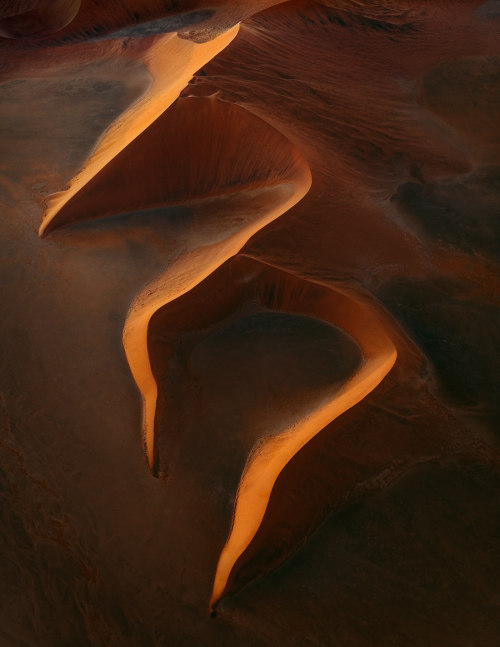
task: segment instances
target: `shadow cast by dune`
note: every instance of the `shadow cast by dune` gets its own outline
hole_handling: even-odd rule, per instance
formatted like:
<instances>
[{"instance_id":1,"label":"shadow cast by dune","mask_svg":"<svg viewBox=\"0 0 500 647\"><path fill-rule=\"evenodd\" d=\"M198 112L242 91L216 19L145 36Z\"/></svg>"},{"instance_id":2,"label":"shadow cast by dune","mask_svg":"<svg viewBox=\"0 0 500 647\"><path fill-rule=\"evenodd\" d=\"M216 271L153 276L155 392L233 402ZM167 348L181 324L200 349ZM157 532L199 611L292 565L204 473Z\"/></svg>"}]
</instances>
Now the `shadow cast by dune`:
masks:
<instances>
[{"instance_id":1,"label":"shadow cast by dune","mask_svg":"<svg viewBox=\"0 0 500 647\"><path fill-rule=\"evenodd\" d=\"M154 378L160 386L155 421L153 470L159 475L167 475L181 440L191 433L190 446L200 444L200 456L211 456L206 444L214 442L219 451L216 457L206 459L205 467L196 470L197 480L203 473L223 475L223 482L216 484L207 481L207 486L235 492L232 526L218 565L211 602L212 606L233 589L234 578L245 564L245 552L253 558L251 546L264 517L275 482L292 457L320 431L347 410L359 402L381 382L394 364L397 351L374 310L354 295L315 284L244 256L238 256L229 261L188 293L157 311L150 322L148 348ZM284 541L290 548L281 555L284 560L297 542L292 529ZM192 411L196 411L196 419L205 421L193 428ZM222 462L214 470L213 460ZM226 445L228 454L219 450Z\"/></svg>"},{"instance_id":2,"label":"shadow cast by dune","mask_svg":"<svg viewBox=\"0 0 500 647\"><path fill-rule=\"evenodd\" d=\"M82 240L82 234L107 238L118 228L136 228L138 237L157 228L165 235L165 268L137 296L130 308L125 325L123 341L130 367L143 398L144 408L144 438L149 464L153 465L154 420L157 392L157 386L151 371L147 349L147 332L150 318L159 308L193 288L224 262L239 251L251 236L286 211L303 197L310 185L310 171L301 155L287 139L264 122L237 106L212 98L182 98L148 129L120 153L53 217L44 233L63 231Z\"/></svg>"}]
</instances>

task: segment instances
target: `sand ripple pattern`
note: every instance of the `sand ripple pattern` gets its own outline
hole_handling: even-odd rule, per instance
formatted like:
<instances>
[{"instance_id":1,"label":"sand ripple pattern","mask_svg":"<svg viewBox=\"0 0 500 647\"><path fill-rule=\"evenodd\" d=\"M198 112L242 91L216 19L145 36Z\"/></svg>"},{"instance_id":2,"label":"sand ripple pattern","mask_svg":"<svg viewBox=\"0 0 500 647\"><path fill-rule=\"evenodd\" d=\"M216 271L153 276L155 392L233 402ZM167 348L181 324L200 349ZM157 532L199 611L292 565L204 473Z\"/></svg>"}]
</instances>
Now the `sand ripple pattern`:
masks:
<instances>
[{"instance_id":1,"label":"sand ripple pattern","mask_svg":"<svg viewBox=\"0 0 500 647\"><path fill-rule=\"evenodd\" d=\"M362 362L343 384L335 386L329 397L312 404L305 414L283 424L278 432L258 439L248 456L236 496L232 524L216 570L210 605L212 609L228 591L239 563L249 549L265 515L275 482L292 457L330 422L361 401L381 383L396 361L396 349L382 320L371 302L343 287L336 290L295 277L255 259L238 256L250 237L288 211L305 196L311 185L311 174L305 158L284 135L240 106L222 101L215 96L178 98L193 73L230 43L237 33L237 28L207 43L195 44L170 34L157 40L146 57L153 81L147 93L133 105L105 132L90 158L65 191L52 197L40 230L40 236L90 220L145 215L160 219L171 218L172 209L180 210L189 223L165 255L165 265L132 301L124 325L123 344L131 372L143 399L143 435L148 464L154 474L158 469L156 422L159 384L152 365L148 335L154 315L180 298L187 300L195 288L203 290L207 280L230 281L234 272L250 271L257 299L268 309L314 317L347 333L361 349Z\"/></svg>"}]
</instances>

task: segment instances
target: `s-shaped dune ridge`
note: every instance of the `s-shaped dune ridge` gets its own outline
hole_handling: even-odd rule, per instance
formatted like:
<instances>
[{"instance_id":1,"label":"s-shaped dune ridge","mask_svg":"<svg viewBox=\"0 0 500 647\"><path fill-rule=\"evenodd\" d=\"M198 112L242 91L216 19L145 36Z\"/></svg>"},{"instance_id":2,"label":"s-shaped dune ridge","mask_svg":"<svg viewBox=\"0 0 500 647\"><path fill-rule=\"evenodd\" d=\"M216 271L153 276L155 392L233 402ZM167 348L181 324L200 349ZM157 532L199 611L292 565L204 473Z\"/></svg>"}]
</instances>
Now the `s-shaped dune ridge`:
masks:
<instances>
[{"instance_id":1,"label":"s-shaped dune ridge","mask_svg":"<svg viewBox=\"0 0 500 647\"><path fill-rule=\"evenodd\" d=\"M311 184L310 167L300 153L285 136L241 107L210 97L179 99L168 112L193 73L231 42L238 28L200 46L171 35L159 38L146 57L153 81L149 91L114 122L100 140L90 158L65 191L52 197L40 229L40 236L80 222L128 214L155 213L160 219L171 206L182 206L193 217L189 240L181 241L163 269L135 298L127 315L123 335L123 343L130 369L142 396L144 445L150 468L156 472L155 433L159 385L152 369L148 337L150 323L155 314L180 297L189 298L189 293L236 255L253 235L293 207L307 192ZM383 380L396 361L396 349L377 314L353 294L322 288L321 300L292 304L276 301L272 307L315 317L342 329L356 341L362 351L362 362L353 374L322 403L313 403L307 413L283 426L278 434L258 439L248 457L236 495L232 525L217 566L210 604L212 609L227 591L235 566L250 546L264 517L276 479L294 455L324 427L365 398ZM278 279L278 268L266 268L260 292ZM305 291L318 290L305 282Z\"/></svg>"}]
</instances>

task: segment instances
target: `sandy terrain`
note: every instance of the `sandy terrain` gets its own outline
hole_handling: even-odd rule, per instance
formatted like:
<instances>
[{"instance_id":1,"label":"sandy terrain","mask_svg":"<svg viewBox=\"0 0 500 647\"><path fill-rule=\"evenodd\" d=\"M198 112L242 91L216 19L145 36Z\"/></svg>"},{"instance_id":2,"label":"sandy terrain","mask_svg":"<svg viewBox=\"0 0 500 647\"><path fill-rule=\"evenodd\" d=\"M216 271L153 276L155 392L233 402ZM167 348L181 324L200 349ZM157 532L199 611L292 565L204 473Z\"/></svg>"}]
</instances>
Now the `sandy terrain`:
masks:
<instances>
[{"instance_id":1,"label":"sandy terrain","mask_svg":"<svg viewBox=\"0 0 500 647\"><path fill-rule=\"evenodd\" d=\"M474 0L183 1L9 0L0 4L0 174L2 298L0 381L1 510L0 637L1 646L276 645L355 647L395 645L496 646L500 640L499 373L495 359L499 343L500 23L499 3Z\"/></svg>"}]
</instances>

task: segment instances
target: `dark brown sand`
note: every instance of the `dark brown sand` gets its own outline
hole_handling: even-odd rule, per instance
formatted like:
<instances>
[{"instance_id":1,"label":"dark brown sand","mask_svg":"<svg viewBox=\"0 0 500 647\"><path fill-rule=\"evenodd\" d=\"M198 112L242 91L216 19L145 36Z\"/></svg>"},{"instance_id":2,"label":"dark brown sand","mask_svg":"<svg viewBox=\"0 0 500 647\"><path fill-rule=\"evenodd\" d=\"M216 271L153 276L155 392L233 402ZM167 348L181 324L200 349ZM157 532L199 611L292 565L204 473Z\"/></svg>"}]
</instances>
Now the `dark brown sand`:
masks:
<instances>
[{"instance_id":1,"label":"dark brown sand","mask_svg":"<svg viewBox=\"0 0 500 647\"><path fill-rule=\"evenodd\" d=\"M496 359L499 344L498 215L500 211L500 12L496 2L475 0L212 0L118 0L10 0L0 3L0 198L2 303L0 369L0 643L1 647L155 646L496 647L500 642L499 375Z\"/></svg>"}]
</instances>

